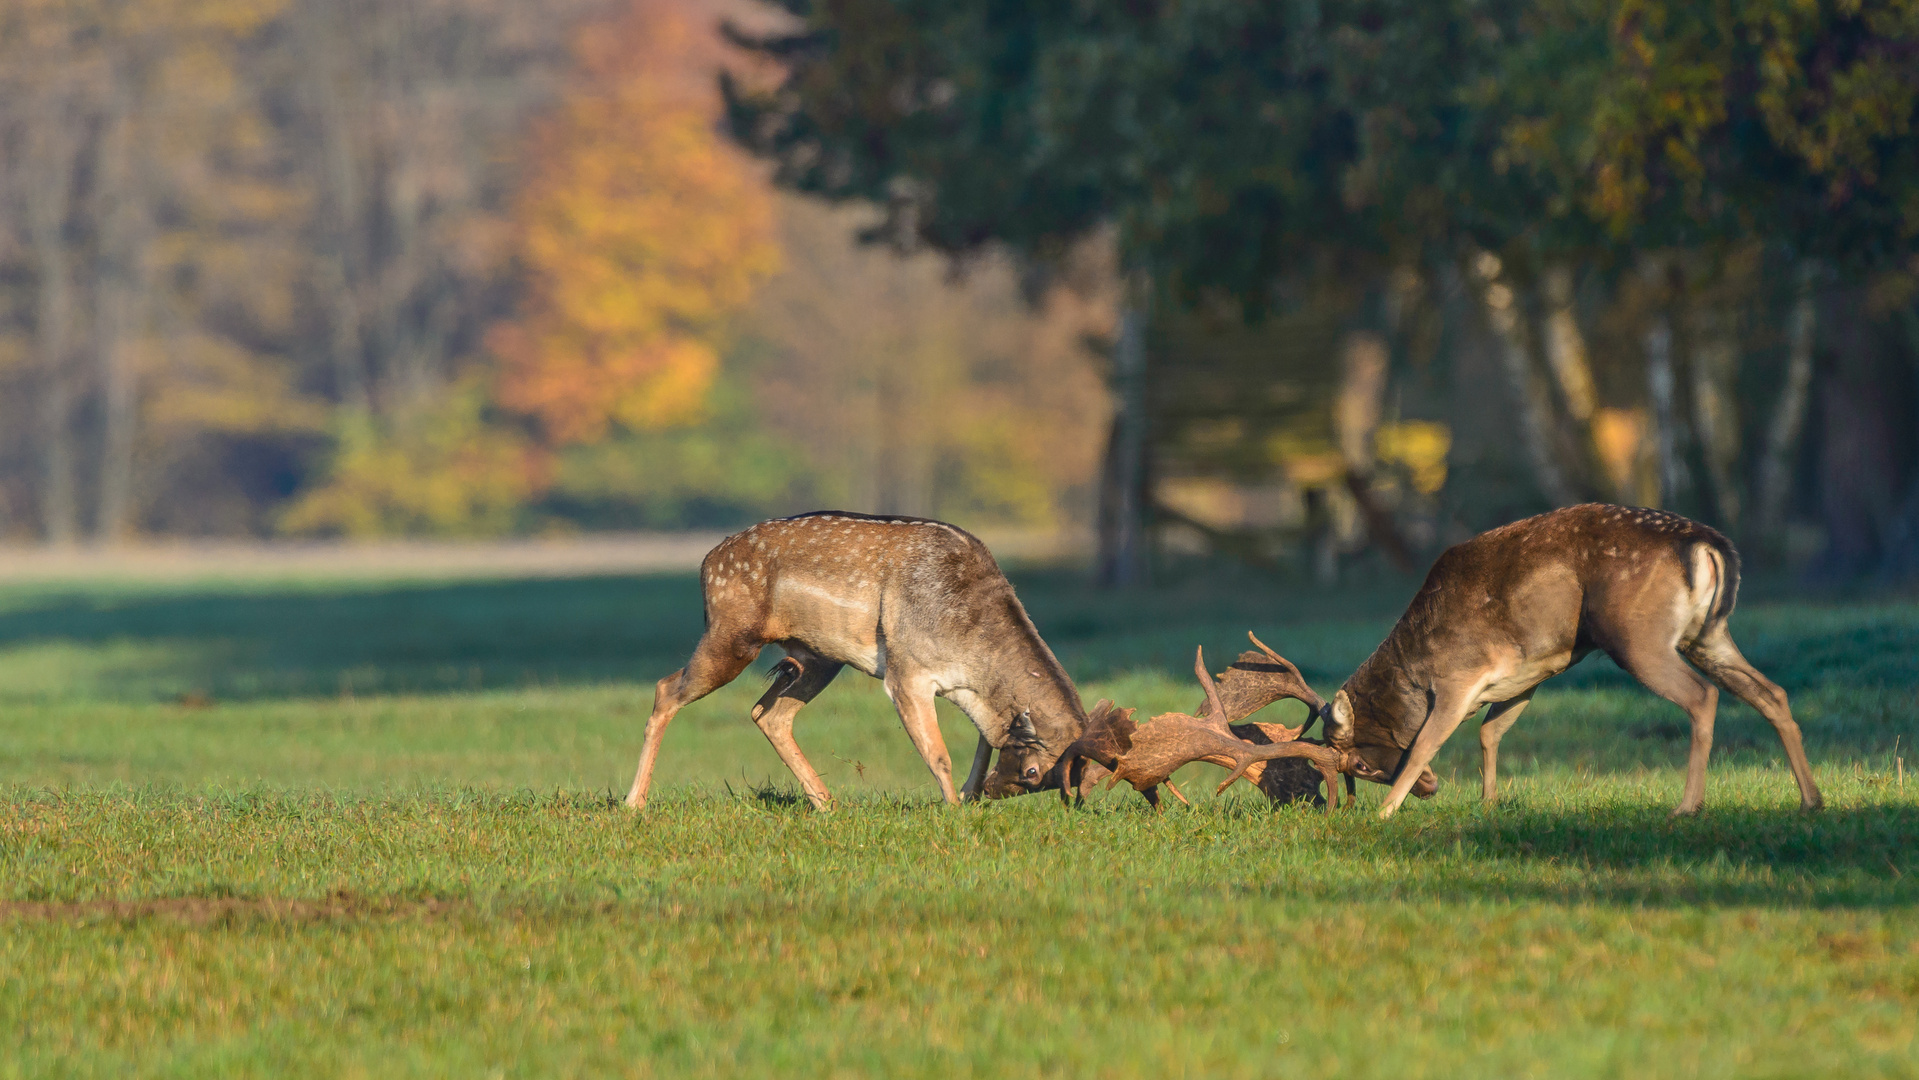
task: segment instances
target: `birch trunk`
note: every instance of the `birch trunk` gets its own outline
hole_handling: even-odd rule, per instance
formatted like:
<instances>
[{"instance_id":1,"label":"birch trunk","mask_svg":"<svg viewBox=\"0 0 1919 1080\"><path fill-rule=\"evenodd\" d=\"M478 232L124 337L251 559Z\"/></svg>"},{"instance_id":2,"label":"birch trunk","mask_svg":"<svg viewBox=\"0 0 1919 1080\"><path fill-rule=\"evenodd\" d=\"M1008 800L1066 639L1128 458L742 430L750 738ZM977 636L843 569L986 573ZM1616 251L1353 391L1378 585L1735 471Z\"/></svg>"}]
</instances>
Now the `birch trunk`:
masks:
<instances>
[{"instance_id":1,"label":"birch trunk","mask_svg":"<svg viewBox=\"0 0 1919 1080\"><path fill-rule=\"evenodd\" d=\"M1644 345L1647 359L1649 396L1652 406L1658 477L1657 504L1669 507L1688 480L1679 454L1678 419L1675 403L1676 381L1672 357L1673 345L1670 321L1663 312L1655 315L1646 333Z\"/></svg>"}]
</instances>

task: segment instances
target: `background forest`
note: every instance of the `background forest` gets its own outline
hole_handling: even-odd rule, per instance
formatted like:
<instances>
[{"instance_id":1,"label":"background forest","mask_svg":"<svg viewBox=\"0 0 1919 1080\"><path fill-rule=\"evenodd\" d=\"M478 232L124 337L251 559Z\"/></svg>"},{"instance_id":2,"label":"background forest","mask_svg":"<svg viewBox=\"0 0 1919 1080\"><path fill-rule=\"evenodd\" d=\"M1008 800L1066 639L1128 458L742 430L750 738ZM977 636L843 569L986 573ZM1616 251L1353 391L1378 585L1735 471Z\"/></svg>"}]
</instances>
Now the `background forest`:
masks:
<instances>
[{"instance_id":1,"label":"background forest","mask_svg":"<svg viewBox=\"0 0 1919 1080\"><path fill-rule=\"evenodd\" d=\"M1052 527L1087 503L1105 412L1103 388L1081 338L1104 331L1096 302L1024 297L1006 259L982 258L959 277L935 254L901 258L857 241L867 215L781 194L719 128L720 11L699 3L265 0L5 1L0 22L0 538L66 544L157 535L487 535L555 529L708 526L831 504Z\"/></svg>"},{"instance_id":2,"label":"background forest","mask_svg":"<svg viewBox=\"0 0 1919 1080\"><path fill-rule=\"evenodd\" d=\"M1332 576L1377 559L1415 569L1438 545L1527 512L1588 498L1666 506L1726 528L1751 556L1836 582L1919 570L1919 157L1919 5L1896 2L1500 0L1139 4L793 0L783 8L715 0L117 0L4 0L0 34L0 538L64 545L178 535L471 535L723 525L820 505L1097 533L1103 580L1138 581L1159 556L1210 551Z\"/></svg>"}]
</instances>

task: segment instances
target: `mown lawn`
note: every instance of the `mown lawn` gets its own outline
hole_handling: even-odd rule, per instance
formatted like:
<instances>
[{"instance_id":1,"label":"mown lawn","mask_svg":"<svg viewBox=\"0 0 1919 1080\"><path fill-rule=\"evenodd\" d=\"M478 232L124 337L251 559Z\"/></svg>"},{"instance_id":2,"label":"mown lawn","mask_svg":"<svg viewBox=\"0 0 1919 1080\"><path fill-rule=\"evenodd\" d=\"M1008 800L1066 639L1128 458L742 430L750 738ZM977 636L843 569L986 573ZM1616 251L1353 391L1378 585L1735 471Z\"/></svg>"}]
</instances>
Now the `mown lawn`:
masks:
<instances>
[{"instance_id":1,"label":"mown lawn","mask_svg":"<svg viewBox=\"0 0 1919 1080\"><path fill-rule=\"evenodd\" d=\"M640 817L619 810L656 678L677 666L699 631L698 593L689 577L446 584L291 582L12 587L0 593L0 1076L211 1075L1419 1076L1919 1076L1919 774L1898 785L1894 764L1919 735L1919 605L1748 601L1733 622L1748 655L1792 692L1829 810L1801 816L1771 730L1741 705L1723 706L1706 815L1674 822L1686 733L1681 714L1595 660L1547 687L1505 744L1506 801L1490 810L1476 801L1476 740L1464 729L1441 761L1442 793L1390 820L1267 807L1248 789L1211 800L1210 765L1185 778L1197 805L1155 815L1121 791L1071 813L1049 797L944 808L874 682L846 675L800 716L798 737L842 802L829 816L795 805L793 784L744 712L760 687L751 677L684 712L667 740L657 801ZM1070 574L1019 578L1037 622L1087 693L1158 711L1195 705L1190 649L1204 643L1217 669L1255 629L1328 693L1383 633L1411 583L1326 594L1233 574L1121 598L1086 592ZM970 757L971 729L945 712L954 758Z\"/></svg>"}]
</instances>

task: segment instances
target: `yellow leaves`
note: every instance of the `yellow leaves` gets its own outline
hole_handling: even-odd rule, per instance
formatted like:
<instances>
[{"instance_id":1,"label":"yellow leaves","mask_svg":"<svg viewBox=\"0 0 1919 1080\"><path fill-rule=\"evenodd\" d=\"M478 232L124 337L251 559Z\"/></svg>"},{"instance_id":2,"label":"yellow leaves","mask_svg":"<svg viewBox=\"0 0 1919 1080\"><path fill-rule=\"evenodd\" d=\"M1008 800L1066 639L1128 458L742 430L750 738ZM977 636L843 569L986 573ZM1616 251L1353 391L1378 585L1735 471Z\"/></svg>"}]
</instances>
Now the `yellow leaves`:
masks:
<instances>
[{"instance_id":1,"label":"yellow leaves","mask_svg":"<svg viewBox=\"0 0 1919 1080\"><path fill-rule=\"evenodd\" d=\"M325 484L299 498L280 519L281 531L297 534L333 534L356 538L407 535L465 536L506 534L518 523L522 507L548 484L549 456L510 430L488 424L484 415L488 386L475 377L453 388L440 399L384 424L369 417L350 417L342 426L339 444Z\"/></svg>"},{"instance_id":2,"label":"yellow leaves","mask_svg":"<svg viewBox=\"0 0 1919 1080\"><path fill-rule=\"evenodd\" d=\"M1430 495L1439 491L1444 485L1447 473L1447 457L1450 451L1452 439L1448 426L1438 422L1408 420L1381 425L1375 435L1375 453L1380 462L1401 466L1406 470L1415 489L1423 494Z\"/></svg>"},{"instance_id":3,"label":"yellow leaves","mask_svg":"<svg viewBox=\"0 0 1919 1080\"><path fill-rule=\"evenodd\" d=\"M173 343L163 358L153 348L142 373L151 387L144 418L157 429L228 434L258 434L278 432L317 432L325 429L328 411L322 402L302 395L295 386L296 373L289 362L256 354L223 339L209 334L193 334Z\"/></svg>"},{"instance_id":4,"label":"yellow leaves","mask_svg":"<svg viewBox=\"0 0 1919 1080\"><path fill-rule=\"evenodd\" d=\"M644 34L637 7L621 25L582 36L581 54L588 76L532 139L535 166L517 203L518 253L529 284L524 317L494 330L488 343L502 363L501 403L538 418L549 435L560 442L593 442L605 437L610 424L643 431L697 420L718 364L717 348L729 320L777 265L771 198L746 161L720 141L709 110L670 91L636 40L630 53L607 47L609 39L631 40Z\"/></svg>"}]
</instances>

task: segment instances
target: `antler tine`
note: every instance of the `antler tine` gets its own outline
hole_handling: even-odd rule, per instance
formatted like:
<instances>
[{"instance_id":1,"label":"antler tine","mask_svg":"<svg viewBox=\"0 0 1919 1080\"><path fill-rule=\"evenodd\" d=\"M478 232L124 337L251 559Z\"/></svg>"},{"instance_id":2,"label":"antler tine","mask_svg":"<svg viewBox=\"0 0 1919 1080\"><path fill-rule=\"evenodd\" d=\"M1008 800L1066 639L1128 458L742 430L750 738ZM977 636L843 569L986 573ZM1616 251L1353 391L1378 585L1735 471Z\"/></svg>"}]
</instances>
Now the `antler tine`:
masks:
<instances>
[{"instance_id":1,"label":"antler tine","mask_svg":"<svg viewBox=\"0 0 1919 1080\"><path fill-rule=\"evenodd\" d=\"M1289 669L1293 666L1275 651L1258 638L1249 629L1247 636L1252 643L1269 658L1284 667Z\"/></svg>"},{"instance_id":2,"label":"antler tine","mask_svg":"<svg viewBox=\"0 0 1919 1080\"><path fill-rule=\"evenodd\" d=\"M1208 715L1202 719L1223 729L1228 724L1228 715L1219 697L1216 685L1204 661L1203 645L1196 651L1195 673L1205 692Z\"/></svg>"}]
</instances>

